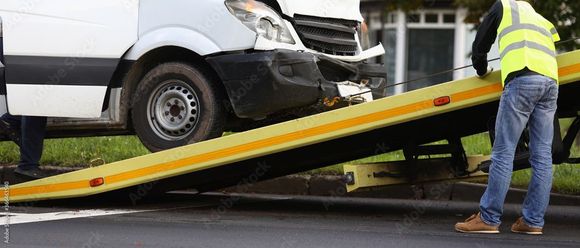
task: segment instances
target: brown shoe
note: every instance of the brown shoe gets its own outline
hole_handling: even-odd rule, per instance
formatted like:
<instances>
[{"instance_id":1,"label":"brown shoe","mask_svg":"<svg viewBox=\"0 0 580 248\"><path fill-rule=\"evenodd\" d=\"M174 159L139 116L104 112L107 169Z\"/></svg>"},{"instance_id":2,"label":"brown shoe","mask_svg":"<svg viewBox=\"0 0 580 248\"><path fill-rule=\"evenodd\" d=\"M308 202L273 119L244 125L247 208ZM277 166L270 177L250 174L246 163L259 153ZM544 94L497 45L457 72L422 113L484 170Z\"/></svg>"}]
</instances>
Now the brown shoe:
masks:
<instances>
[{"instance_id":1,"label":"brown shoe","mask_svg":"<svg viewBox=\"0 0 580 248\"><path fill-rule=\"evenodd\" d=\"M543 234L542 230L544 229L540 228L531 227L524 222L523 217L521 217L512 225L511 230L513 233L517 233L533 235L541 235Z\"/></svg>"},{"instance_id":2,"label":"brown shoe","mask_svg":"<svg viewBox=\"0 0 580 248\"><path fill-rule=\"evenodd\" d=\"M466 233L490 234L495 234L499 233L499 228L500 227L496 226L489 225L483 222L480 216L480 213L473 215L467 219L466 218L465 222L460 222L455 225L455 230L459 232Z\"/></svg>"}]
</instances>

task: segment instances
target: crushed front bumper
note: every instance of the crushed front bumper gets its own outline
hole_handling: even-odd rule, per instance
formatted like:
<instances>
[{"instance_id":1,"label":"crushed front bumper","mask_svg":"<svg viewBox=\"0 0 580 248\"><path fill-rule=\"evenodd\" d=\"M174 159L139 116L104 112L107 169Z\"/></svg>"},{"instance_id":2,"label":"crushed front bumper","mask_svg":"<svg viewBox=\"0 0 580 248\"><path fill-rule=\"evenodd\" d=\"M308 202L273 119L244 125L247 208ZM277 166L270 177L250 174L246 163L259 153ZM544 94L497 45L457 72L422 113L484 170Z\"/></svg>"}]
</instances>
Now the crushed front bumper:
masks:
<instances>
[{"instance_id":1,"label":"crushed front bumper","mask_svg":"<svg viewBox=\"0 0 580 248\"><path fill-rule=\"evenodd\" d=\"M229 54L210 57L206 59L218 74L224 85L235 113L239 117L257 119L285 110L313 105L327 99L335 99L340 96L337 84L349 82L364 84L372 93L374 99L385 97L386 93L385 85L386 71L383 65L361 63L355 64L343 62L339 60L320 55L288 50L275 50L271 51L237 54Z\"/></svg>"}]
</instances>

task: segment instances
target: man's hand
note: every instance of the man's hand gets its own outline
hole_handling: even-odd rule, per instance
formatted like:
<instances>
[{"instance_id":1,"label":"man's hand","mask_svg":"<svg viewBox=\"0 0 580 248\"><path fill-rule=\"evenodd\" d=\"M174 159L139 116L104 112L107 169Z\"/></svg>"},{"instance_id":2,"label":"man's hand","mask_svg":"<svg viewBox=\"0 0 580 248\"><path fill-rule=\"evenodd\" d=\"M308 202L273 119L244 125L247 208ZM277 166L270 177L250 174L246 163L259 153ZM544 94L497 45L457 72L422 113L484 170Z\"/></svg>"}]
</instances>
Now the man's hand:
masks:
<instances>
[{"instance_id":1,"label":"man's hand","mask_svg":"<svg viewBox=\"0 0 580 248\"><path fill-rule=\"evenodd\" d=\"M487 70L483 75L479 75L479 74L478 72L478 77L482 79L486 77L493 72L494 68L490 66L489 67L488 65Z\"/></svg>"}]
</instances>

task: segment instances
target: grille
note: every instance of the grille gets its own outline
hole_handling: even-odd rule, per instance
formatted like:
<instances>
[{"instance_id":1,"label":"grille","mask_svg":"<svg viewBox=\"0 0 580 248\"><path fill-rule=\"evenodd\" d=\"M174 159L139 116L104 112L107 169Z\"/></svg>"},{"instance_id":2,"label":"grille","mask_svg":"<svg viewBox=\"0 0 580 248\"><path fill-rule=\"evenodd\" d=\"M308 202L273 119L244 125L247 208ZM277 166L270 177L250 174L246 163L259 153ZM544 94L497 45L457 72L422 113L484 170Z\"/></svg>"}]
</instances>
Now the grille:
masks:
<instances>
[{"instance_id":1,"label":"grille","mask_svg":"<svg viewBox=\"0 0 580 248\"><path fill-rule=\"evenodd\" d=\"M323 53L335 55L349 56L356 55L358 48L358 44L355 38L356 36L356 29L359 24L357 21L344 20L340 19L324 18L300 15L295 15L294 19L295 23L295 27L305 46L309 48Z\"/></svg>"}]
</instances>

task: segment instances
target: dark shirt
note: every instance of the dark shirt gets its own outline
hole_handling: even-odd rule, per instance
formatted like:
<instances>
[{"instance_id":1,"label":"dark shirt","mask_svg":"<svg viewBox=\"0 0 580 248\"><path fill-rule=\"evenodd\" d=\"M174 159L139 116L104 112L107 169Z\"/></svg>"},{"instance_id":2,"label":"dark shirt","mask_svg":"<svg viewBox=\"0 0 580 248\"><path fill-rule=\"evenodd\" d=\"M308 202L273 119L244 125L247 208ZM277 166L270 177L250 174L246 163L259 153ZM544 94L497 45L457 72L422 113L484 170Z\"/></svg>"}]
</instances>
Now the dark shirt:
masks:
<instances>
[{"instance_id":1,"label":"dark shirt","mask_svg":"<svg viewBox=\"0 0 580 248\"><path fill-rule=\"evenodd\" d=\"M494 5L491 8L488 14L484 19L479 28L474 42L472 48L472 62L473 66L476 70L478 75L484 75L487 71L488 66L487 55L489 52L497 37L497 31L502 20L503 14L503 6L501 1L496 1ZM511 73L508 76L505 83L507 83L520 74L526 74L535 73L524 67L523 70Z\"/></svg>"}]
</instances>

